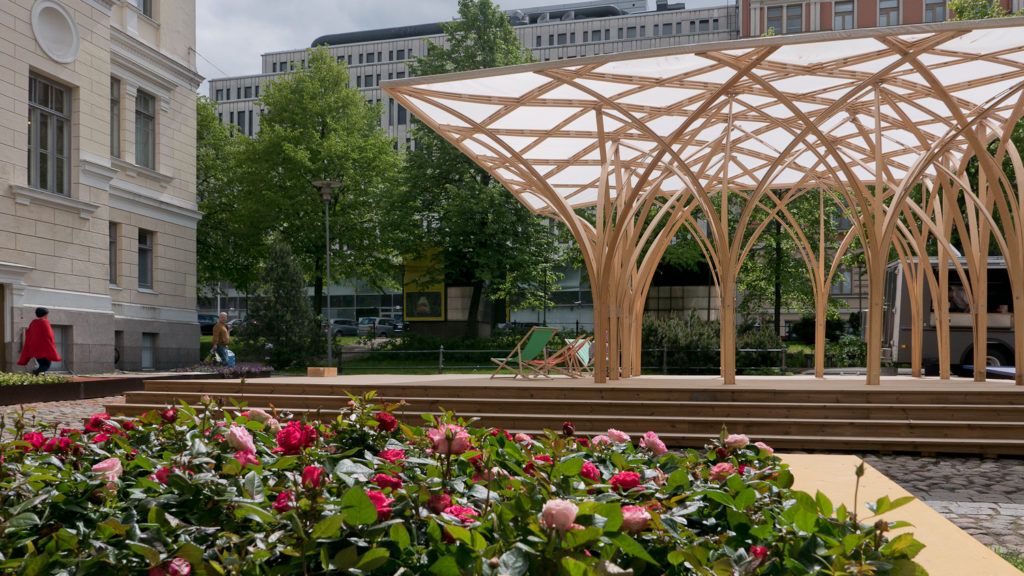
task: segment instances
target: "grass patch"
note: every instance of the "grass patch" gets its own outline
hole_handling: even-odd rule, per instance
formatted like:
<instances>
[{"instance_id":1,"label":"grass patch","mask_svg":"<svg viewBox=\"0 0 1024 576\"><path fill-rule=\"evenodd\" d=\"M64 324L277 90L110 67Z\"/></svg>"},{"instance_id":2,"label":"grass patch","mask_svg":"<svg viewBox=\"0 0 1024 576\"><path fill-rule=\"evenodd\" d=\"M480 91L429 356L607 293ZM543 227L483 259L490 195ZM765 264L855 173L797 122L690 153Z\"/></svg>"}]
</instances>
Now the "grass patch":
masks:
<instances>
[{"instance_id":1,"label":"grass patch","mask_svg":"<svg viewBox=\"0 0 1024 576\"><path fill-rule=\"evenodd\" d=\"M1008 551L997 549L995 549L996 553L1016 568L1022 572L1024 572L1024 554L1012 551Z\"/></svg>"}]
</instances>

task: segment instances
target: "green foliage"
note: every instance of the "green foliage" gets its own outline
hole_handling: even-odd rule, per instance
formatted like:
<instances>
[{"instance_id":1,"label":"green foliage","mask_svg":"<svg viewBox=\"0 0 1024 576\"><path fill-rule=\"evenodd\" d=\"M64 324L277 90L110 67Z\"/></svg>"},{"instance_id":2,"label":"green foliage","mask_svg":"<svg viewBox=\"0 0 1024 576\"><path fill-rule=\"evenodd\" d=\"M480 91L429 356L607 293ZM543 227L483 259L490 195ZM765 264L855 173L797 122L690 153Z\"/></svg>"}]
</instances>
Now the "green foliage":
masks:
<instances>
[{"instance_id":1,"label":"green foliage","mask_svg":"<svg viewBox=\"0 0 1024 576\"><path fill-rule=\"evenodd\" d=\"M860 520L825 497L793 490L794 474L766 445L726 431L699 451L668 452L653 431L637 444L617 430L593 439L548 430L534 438L468 426L450 414L426 416L420 427L390 415L400 407L378 405L372 393L352 401L335 420L285 423L261 410L218 406L207 398L202 406L152 411L140 420L94 415L84 430L28 429L18 417L0 445L0 570L13 574L113 574L175 573L248 575L349 573L353 574L524 575L675 574L771 576L818 573L893 576L924 573L913 559L923 546L908 533L888 539L889 530L906 524L869 518ZM881 498L871 505L878 513L895 509L910 499Z\"/></svg>"},{"instance_id":2,"label":"green foliage","mask_svg":"<svg viewBox=\"0 0 1024 576\"><path fill-rule=\"evenodd\" d=\"M319 341L319 327L311 310L302 272L288 245L281 240L271 246L269 257L260 274L261 279L256 296L251 299L249 311L249 322L243 334L237 335L239 339L248 338L266 349L269 362L275 369L285 369L296 364L306 362L312 357L314 344Z\"/></svg>"},{"instance_id":3,"label":"green foliage","mask_svg":"<svg viewBox=\"0 0 1024 576\"><path fill-rule=\"evenodd\" d=\"M1012 551L1002 550L996 550L997 553L1004 559L1020 571L1024 572L1024 554Z\"/></svg>"},{"instance_id":4,"label":"green foliage","mask_svg":"<svg viewBox=\"0 0 1024 576\"><path fill-rule=\"evenodd\" d=\"M977 20L1006 17L1011 15L1002 6L998 0L993 1L989 0L951 0L948 2L949 20Z\"/></svg>"},{"instance_id":5,"label":"green foliage","mask_svg":"<svg viewBox=\"0 0 1024 576\"><path fill-rule=\"evenodd\" d=\"M815 316L805 315L793 324L790 332L796 340L802 343L813 345L815 342L815 325L816 321ZM827 318L825 331L826 341L838 341L845 331L845 325L843 321L838 318Z\"/></svg>"},{"instance_id":6,"label":"green foliage","mask_svg":"<svg viewBox=\"0 0 1024 576\"><path fill-rule=\"evenodd\" d=\"M844 334L836 341L830 341L826 343L826 354L832 357L833 366L838 367L857 367L866 366L867 344L863 342L858 334Z\"/></svg>"},{"instance_id":7,"label":"green foliage","mask_svg":"<svg viewBox=\"0 0 1024 576\"><path fill-rule=\"evenodd\" d=\"M481 298L510 302L513 307L540 307L550 305L549 296L559 277L557 271L567 252L557 241L564 231L533 214L484 170L437 134L417 122L411 130L417 146L407 154L404 186L401 199L395 202L396 209L401 208L403 221L394 227L405 232L400 245L404 254L417 258L439 249L441 258L435 258L428 276L447 283L472 286L474 291L470 306L470 324L474 323ZM522 47L505 14L489 0L459 0L459 19L443 24L446 36L446 45L429 43L428 51L410 67L416 76L519 64L531 61L530 53Z\"/></svg>"},{"instance_id":8,"label":"green foliage","mask_svg":"<svg viewBox=\"0 0 1024 576\"><path fill-rule=\"evenodd\" d=\"M0 387L7 386L33 385L36 384L57 384L69 382L69 378L63 375L43 373L39 375L34 375L29 372L16 372L14 373L0 372Z\"/></svg>"},{"instance_id":9,"label":"green foliage","mask_svg":"<svg viewBox=\"0 0 1024 576\"><path fill-rule=\"evenodd\" d=\"M260 131L254 139L244 139L236 168L239 187L245 192L233 216L244 223L264 262L269 256L270 239L279 238L289 244L306 280L321 294L325 267L325 205L315 181L340 181L328 204L331 233L331 271L333 279L356 278L377 286L394 285L398 259L389 242L392 226L384 225L391 203L388 196L397 178L401 160L392 141L380 127L380 107L365 100L358 90L349 87L348 70L322 47L308 52L306 68L290 72L265 86L261 103Z\"/></svg>"}]
</instances>

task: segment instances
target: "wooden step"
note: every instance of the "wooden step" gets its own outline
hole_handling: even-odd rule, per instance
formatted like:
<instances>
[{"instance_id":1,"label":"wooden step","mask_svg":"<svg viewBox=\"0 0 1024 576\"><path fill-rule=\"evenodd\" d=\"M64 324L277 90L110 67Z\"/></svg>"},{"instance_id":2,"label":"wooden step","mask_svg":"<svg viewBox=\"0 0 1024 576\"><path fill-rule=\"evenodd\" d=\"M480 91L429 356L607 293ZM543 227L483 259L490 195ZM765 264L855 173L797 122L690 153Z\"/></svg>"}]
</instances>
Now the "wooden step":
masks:
<instances>
[{"instance_id":1,"label":"wooden step","mask_svg":"<svg viewBox=\"0 0 1024 576\"><path fill-rule=\"evenodd\" d=\"M855 420L956 420L1006 422L1024 422L1024 406L980 405L907 404L893 405L861 404L722 402L562 400L526 399L404 397L379 396L376 401L380 403L406 402L408 410L438 411L444 408L457 414L475 412L536 413L556 407L567 413L580 415L615 414L626 416L701 416L725 418L759 418L767 414L781 414L788 418L807 418ZM231 406L233 401L249 405L296 409L340 409L347 406L348 396L257 394L215 394L208 394L213 399L222 401L224 406ZM175 405L180 401L198 405L203 394L197 392L147 391L126 392L126 403Z\"/></svg>"}]
</instances>

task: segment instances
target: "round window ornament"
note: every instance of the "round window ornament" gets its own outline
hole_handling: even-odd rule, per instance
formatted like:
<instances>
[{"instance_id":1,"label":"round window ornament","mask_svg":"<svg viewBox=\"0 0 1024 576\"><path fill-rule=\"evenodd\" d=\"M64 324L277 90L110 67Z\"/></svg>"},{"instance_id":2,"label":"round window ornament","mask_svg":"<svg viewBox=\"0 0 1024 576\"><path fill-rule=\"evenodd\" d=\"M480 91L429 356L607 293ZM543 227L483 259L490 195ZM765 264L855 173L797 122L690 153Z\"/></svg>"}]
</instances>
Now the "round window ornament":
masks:
<instances>
[{"instance_id":1,"label":"round window ornament","mask_svg":"<svg viewBox=\"0 0 1024 576\"><path fill-rule=\"evenodd\" d=\"M65 64L71 63L77 58L80 48L80 36L71 12L62 4L55 0L37 0L32 10L31 23L34 34L39 45L50 58L60 63Z\"/></svg>"}]
</instances>

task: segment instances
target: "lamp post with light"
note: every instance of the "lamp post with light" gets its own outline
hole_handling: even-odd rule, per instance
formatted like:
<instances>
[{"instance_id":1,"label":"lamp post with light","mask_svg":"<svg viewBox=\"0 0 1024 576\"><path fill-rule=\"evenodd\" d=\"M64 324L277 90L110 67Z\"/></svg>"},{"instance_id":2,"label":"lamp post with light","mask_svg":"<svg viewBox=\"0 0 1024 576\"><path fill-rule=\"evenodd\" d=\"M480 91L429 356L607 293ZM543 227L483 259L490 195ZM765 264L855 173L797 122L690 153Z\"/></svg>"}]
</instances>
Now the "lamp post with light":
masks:
<instances>
[{"instance_id":1,"label":"lamp post with light","mask_svg":"<svg viewBox=\"0 0 1024 576\"><path fill-rule=\"evenodd\" d=\"M326 256L325 292L327 301L326 312L327 336L327 366L333 365L332 356L332 336L330 310L331 310L330 295L330 243L329 220L329 204L333 191L340 186L340 182L328 180L314 181L312 185L319 189L324 202L325 212L325 232L326 242L325 246Z\"/></svg>"}]
</instances>

